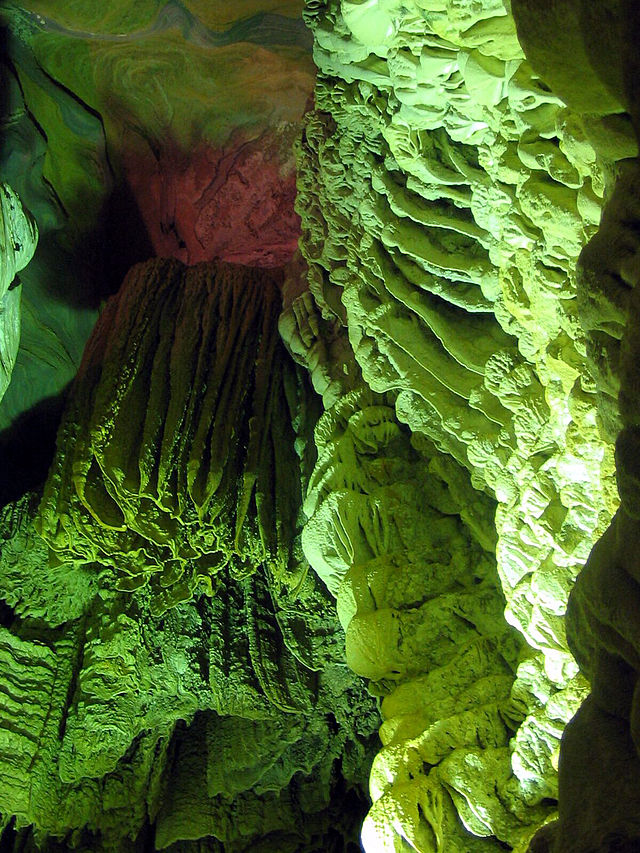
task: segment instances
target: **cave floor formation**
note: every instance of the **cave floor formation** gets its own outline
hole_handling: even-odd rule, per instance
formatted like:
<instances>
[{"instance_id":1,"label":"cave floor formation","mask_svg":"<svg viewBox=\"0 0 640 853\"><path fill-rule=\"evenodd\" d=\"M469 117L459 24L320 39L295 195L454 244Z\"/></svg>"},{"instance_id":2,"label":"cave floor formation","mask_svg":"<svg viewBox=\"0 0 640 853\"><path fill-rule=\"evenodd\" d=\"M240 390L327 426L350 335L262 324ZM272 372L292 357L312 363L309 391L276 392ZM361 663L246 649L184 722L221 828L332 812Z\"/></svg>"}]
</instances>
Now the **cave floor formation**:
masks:
<instances>
[{"instance_id":1,"label":"cave floor formation","mask_svg":"<svg viewBox=\"0 0 640 853\"><path fill-rule=\"evenodd\" d=\"M0 851L11 853L495 853L632 853L640 850L640 337L640 242L640 10L634 0L254 0L235 5L219 0L5 0L0 9Z\"/></svg>"}]
</instances>

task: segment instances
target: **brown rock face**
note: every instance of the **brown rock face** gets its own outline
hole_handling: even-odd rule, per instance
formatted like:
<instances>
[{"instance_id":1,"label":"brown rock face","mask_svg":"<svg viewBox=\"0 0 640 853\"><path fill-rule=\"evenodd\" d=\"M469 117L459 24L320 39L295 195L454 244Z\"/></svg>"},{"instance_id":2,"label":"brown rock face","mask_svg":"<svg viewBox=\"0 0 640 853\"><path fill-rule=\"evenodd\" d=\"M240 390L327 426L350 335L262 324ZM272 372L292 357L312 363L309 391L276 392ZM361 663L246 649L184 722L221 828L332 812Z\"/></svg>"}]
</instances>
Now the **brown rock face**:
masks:
<instances>
[{"instance_id":1,"label":"brown rock face","mask_svg":"<svg viewBox=\"0 0 640 853\"><path fill-rule=\"evenodd\" d=\"M240 139L222 148L204 147L186 154L168 148L160 152L158 159L124 155L127 178L156 254L161 257L172 256L189 265L216 259L244 265L270 268L284 266L295 252L300 231L300 220L294 209L296 179L293 164L281 158L282 138L266 130L259 139L248 142Z\"/></svg>"}]
</instances>

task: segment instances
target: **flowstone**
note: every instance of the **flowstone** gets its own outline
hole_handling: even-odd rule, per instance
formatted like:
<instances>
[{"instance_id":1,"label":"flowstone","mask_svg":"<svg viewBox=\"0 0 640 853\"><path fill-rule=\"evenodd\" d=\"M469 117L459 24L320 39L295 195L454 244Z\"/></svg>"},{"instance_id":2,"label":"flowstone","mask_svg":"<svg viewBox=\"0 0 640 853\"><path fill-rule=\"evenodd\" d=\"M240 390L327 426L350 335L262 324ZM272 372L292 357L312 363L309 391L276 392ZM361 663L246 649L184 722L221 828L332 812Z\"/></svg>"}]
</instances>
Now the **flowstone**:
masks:
<instances>
[{"instance_id":1,"label":"flowstone","mask_svg":"<svg viewBox=\"0 0 640 853\"><path fill-rule=\"evenodd\" d=\"M300 494L300 474L292 424L298 379L276 333L280 299L275 273L229 265L185 267L178 261L156 260L133 268L117 295L109 300L89 341L59 429L57 453L42 498L36 527L59 559L114 567L118 573L118 588L131 591L148 582L154 587L154 607L159 613L200 591L213 595L216 575L227 567L236 578L246 577L264 563L274 583L294 590L306 571L295 550Z\"/></svg>"},{"instance_id":2,"label":"flowstone","mask_svg":"<svg viewBox=\"0 0 640 853\"><path fill-rule=\"evenodd\" d=\"M596 230L604 203L615 182L619 163L637 150L629 116L587 115L567 105L523 55L509 5L448 2L372 3L334 2L307 5L305 17L314 34L314 57L319 69L314 109L308 115L298 154L301 252L308 265L308 289L324 327L344 328L365 384L377 394L389 395L398 419L409 427L415 447L432 447L469 472L472 487L496 499L496 567L506 602L505 617L522 635L532 651L519 664L514 689L524 718L510 743L512 772L533 816L538 805L557 798L557 765L561 733L588 690L568 647L563 620L569 593L594 541L605 530L617 508L612 441L598 399L605 386L591 373L591 335L582 328L576 262L581 250ZM417 797L400 812L388 813L386 845L399 844L412 832ZM480 834L488 831L469 811L481 794L470 790L454 803L465 823ZM317 536L318 566L331 583L336 564L335 546ZM497 819L491 832L520 851L527 842ZM347 515L335 496L324 511L338 529ZM414 842L418 849L447 849L447 832L441 838ZM380 626L391 638L394 624Z\"/></svg>"},{"instance_id":3,"label":"flowstone","mask_svg":"<svg viewBox=\"0 0 640 853\"><path fill-rule=\"evenodd\" d=\"M322 850L345 853L353 848L367 805L365 790L379 717L375 702L345 664L341 630L330 595L307 565L297 542L302 478L309 467L314 404L301 372L289 360L276 331L281 298L273 274L207 264L187 271L180 262L156 260L133 270L119 293L105 308L88 346L60 427L58 453L43 491L28 494L2 510L0 549L0 821L3 850L138 852L144 849L275 853Z\"/></svg>"},{"instance_id":4,"label":"flowstone","mask_svg":"<svg viewBox=\"0 0 640 853\"><path fill-rule=\"evenodd\" d=\"M498 850L505 841L522 847L551 810L538 804L544 760L535 769L512 766L513 743L525 743L532 732L519 728L530 704L515 674L524 649L517 633L503 620L504 604L495 565L494 501L473 489L465 470L424 441L413 442L408 429L397 421L393 394L377 395L364 385L351 353L341 374L313 369L319 352L338 347L338 334L323 322L308 293L302 293L286 309L280 324L288 345L310 369L325 400L333 399L314 430L319 459L309 480L304 507L308 519L303 532L303 548L312 567L337 599L337 611L346 635L346 660L353 671L369 680L369 690L382 697L382 747L374 761L369 785L374 804L363 826L362 840L367 849L401 849L406 842L416 850L435 851L449 845L461 850ZM495 779L494 794L486 794L486 778ZM560 734L557 726L549 735L553 745ZM531 784L522 783L528 771Z\"/></svg>"},{"instance_id":5,"label":"flowstone","mask_svg":"<svg viewBox=\"0 0 640 853\"><path fill-rule=\"evenodd\" d=\"M640 834L640 633L638 583L640 496L638 165L640 15L633 0L309 0L304 7L319 75L297 148L300 253L283 275L218 264L190 268L161 259L135 268L100 317L68 399L48 480L0 511L0 846L16 853L167 850L176 853L354 853L360 836L366 851L585 853L638 849ZM87 32L70 48L50 20L11 4L7 15L21 52L8 76L23 116L44 116L34 156L74 223L97 216L99 193L76 191L102 180L103 141L128 135L137 115L150 117L150 138L192 141L191 105L174 71L184 68L208 122L210 74L206 26L230 25L224 9L193 1L200 18L174 6L165 49L145 58L144 86L129 87L129 62L111 62L113 30L142 27L148 44L164 45L151 3L124 14L85 4ZM250 193L231 205L251 232L248 252L234 253L235 221L219 202L217 175L227 150L204 148L192 163L171 149L121 162L160 247L194 261L215 246L270 267L293 251L291 223L272 216L275 196L254 208L251 193L275 186L269 169L282 153L268 133L227 174ZM257 40L221 47L241 73L223 96L244 121L268 79L246 55L268 58L260 15L238 31ZM5 218L6 285L0 395L12 369L19 293ZM200 169L217 176L198 199L195 241L184 241L172 189L189 186ZM294 47L278 66L292 85L284 116L299 101L308 77L295 75ZM140 96L170 58L160 100ZM100 112L108 101L123 113L109 129ZM190 67L179 28L195 42ZM168 186L157 218L154 193ZM214 116L215 138L228 128ZM88 71L74 92L78 66Z\"/></svg>"}]
</instances>

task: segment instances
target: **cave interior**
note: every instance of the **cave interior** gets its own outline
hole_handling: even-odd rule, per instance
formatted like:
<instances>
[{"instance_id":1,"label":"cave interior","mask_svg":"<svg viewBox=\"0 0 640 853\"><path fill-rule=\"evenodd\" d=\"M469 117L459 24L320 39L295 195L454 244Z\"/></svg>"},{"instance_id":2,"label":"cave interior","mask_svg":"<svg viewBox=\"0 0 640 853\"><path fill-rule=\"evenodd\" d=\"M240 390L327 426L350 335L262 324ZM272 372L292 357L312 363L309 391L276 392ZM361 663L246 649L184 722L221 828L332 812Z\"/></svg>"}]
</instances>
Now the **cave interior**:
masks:
<instances>
[{"instance_id":1,"label":"cave interior","mask_svg":"<svg viewBox=\"0 0 640 853\"><path fill-rule=\"evenodd\" d=\"M0 15L0 852L14 853L638 853L640 849L640 359L640 7L636 0L50 0L2 0Z\"/></svg>"}]
</instances>

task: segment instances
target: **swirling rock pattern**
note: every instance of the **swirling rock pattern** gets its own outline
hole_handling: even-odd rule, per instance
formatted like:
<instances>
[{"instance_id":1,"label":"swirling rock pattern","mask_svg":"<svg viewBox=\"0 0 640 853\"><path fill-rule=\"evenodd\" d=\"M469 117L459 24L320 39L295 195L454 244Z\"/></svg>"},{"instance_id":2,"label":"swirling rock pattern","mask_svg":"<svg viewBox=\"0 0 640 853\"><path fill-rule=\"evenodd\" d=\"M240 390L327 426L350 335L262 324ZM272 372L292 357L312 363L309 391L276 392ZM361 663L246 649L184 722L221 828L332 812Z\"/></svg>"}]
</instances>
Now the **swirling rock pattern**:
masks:
<instances>
[{"instance_id":1,"label":"swirling rock pattern","mask_svg":"<svg viewBox=\"0 0 640 853\"><path fill-rule=\"evenodd\" d=\"M106 10L93 2L79 10L76 4L41 8L37 1L24 7L10 5L5 14L15 41L16 67L29 110L45 134L48 143L44 174L70 220L66 225L72 235L90 230L109 193L127 183L156 250L191 263L216 258L277 267L293 253L299 225L293 211L294 167L290 146L312 85L308 39L301 21L291 20L300 11L296 3L251 3L232 14L214 6L176 2L140 4L135 11ZM64 95L71 91L84 110L70 108ZM233 218L235 235L219 226Z\"/></svg>"},{"instance_id":2,"label":"swirling rock pattern","mask_svg":"<svg viewBox=\"0 0 640 853\"><path fill-rule=\"evenodd\" d=\"M16 422L43 401L61 395L76 372L101 302L116 290L129 267L153 255L172 256L190 264L218 258L254 266L278 267L294 254L300 226L294 209L295 165L291 144L314 83L309 34L300 18L301 0L245 2L233 9L224 3L182 2L142 2L130 9L124 4L33 2L3 3L0 12L8 62L0 62L4 113L1 117L0 171L35 217L41 235L40 249L23 279L22 345L15 364L21 392L10 388L0 409L0 430L22 428Z\"/></svg>"}]
</instances>

